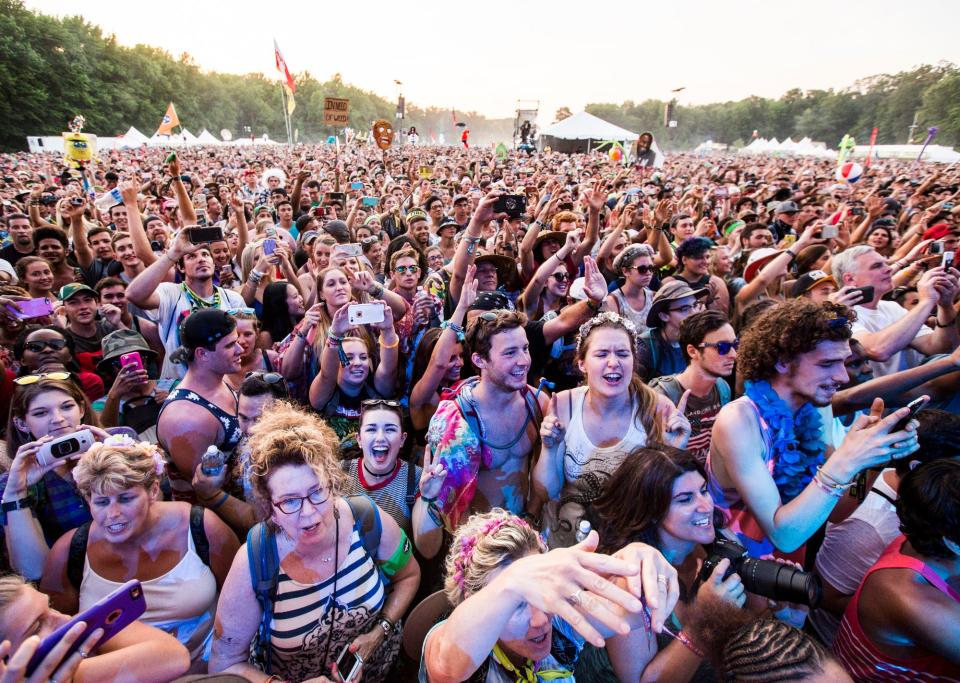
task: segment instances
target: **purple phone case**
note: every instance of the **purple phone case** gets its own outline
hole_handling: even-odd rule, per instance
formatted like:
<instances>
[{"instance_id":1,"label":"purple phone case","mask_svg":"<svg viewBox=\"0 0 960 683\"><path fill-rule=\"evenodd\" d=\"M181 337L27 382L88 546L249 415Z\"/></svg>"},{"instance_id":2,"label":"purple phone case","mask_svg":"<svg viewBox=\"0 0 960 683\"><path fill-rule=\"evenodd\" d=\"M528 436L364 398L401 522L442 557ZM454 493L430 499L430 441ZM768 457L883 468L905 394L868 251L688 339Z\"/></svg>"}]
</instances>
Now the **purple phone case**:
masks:
<instances>
[{"instance_id":1,"label":"purple phone case","mask_svg":"<svg viewBox=\"0 0 960 683\"><path fill-rule=\"evenodd\" d=\"M23 320L41 317L48 316L53 314L53 306L48 298L40 298L17 302L22 311L21 312L8 308L18 319Z\"/></svg>"},{"instance_id":2,"label":"purple phone case","mask_svg":"<svg viewBox=\"0 0 960 683\"><path fill-rule=\"evenodd\" d=\"M28 676L32 674L46 656L78 621L86 622L85 632L77 639L63 658L65 660L80 648L95 629L102 628L105 634L90 650L94 650L142 615L147 609L141 585L138 580L131 580L44 638L28 664L27 671Z\"/></svg>"}]
</instances>

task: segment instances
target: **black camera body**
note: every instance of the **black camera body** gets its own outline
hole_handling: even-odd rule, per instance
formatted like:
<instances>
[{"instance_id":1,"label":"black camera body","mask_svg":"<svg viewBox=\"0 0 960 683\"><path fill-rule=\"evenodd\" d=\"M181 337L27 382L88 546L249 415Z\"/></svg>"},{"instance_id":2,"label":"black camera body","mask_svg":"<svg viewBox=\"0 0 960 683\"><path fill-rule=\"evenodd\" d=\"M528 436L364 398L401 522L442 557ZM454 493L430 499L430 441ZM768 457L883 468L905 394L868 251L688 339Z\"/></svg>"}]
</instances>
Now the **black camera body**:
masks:
<instances>
[{"instance_id":1,"label":"black camera body","mask_svg":"<svg viewBox=\"0 0 960 683\"><path fill-rule=\"evenodd\" d=\"M703 564L698 579L698 584L708 580L717 565L725 558L730 560L730 566L723 578L725 579L735 572L739 575L746 590L773 600L800 604L815 608L819 605L822 597L822 585L818 575L798 569L791 565L749 557L746 548L734 541L719 536L713 544L706 547L708 555Z\"/></svg>"},{"instance_id":2,"label":"black camera body","mask_svg":"<svg viewBox=\"0 0 960 683\"><path fill-rule=\"evenodd\" d=\"M498 197L494 206L495 213L505 213L511 218L520 218L526 213L527 207L527 198L523 195L503 195Z\"/></svg>"}]
</instances>

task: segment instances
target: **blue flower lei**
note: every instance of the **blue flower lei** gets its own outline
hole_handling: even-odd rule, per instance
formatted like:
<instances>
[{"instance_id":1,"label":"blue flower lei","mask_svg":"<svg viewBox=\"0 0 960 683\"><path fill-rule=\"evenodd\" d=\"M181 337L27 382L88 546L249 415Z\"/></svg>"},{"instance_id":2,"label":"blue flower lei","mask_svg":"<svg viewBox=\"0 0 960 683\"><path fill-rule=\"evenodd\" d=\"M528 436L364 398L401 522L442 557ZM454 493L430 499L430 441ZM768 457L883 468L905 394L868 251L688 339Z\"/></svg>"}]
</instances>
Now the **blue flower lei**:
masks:
<instances>
[{"instance_id":1,"label":"blue flower lei","mask_svg":"<svg viewBox=\"0 0 960 683\"><path fill-rule=\"evenodd\" d=\"M825 461L825 445L822 439L823 428L820 413L811 403L805 403L795 416L766 380L745 382L746 394L756 405L762 418L772 430L771 455L775 460L773 479L780 493L782 502L788 502L800 494L813 478L817 469Z\"/></svg>"}]
</instances>

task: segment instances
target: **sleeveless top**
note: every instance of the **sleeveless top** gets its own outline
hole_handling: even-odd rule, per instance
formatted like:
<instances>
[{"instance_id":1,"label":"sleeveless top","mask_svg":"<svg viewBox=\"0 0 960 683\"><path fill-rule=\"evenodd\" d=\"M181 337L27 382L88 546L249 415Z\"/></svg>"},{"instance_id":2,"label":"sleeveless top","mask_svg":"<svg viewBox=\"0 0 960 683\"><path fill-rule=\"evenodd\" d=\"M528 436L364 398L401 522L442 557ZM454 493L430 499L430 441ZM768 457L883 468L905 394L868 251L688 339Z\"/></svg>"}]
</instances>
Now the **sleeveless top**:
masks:
<instances>
[{"instance_id":1,"label":"sleeveless top","mask_svg":"<svg viewBox=\"0 0 960 683\"><path fill-rule=\"evenodd\" d=\"M736 488L725 488L721 487L713 471L711 462L713 450L711 445L711 450L707 457L706 466L708 477L708 490L713 498L715 505L723 511L728 521L728 529L736 534L739 543L746 547L751 557L759 557L763 555L771 554L803 562L805 550L805 544L792 553L785 554L777 550L746 505ZM742 396L727 405L741 403L749 406L756 415L763 441L763 451L761 456L772 478L776 462L772 455L772 437L771 428L762 417L756 404L747 396Z\"/></svg>"},{"instance_id":2,"label":"sleeveless top","mask_svg":"<svg viewBox=\"0 0 960 683\"><path fill-rule=\"evenodd\" d=\"M909 658L898 658L882 652L877 648L864 631L860 622L859 605L862 589L870 575L877 570L889 568L909 569L921 575L929 584L955 601L960 603L960 594L954 590L934 571L920 560L900 553L906 537L901 535L889 545L877 563L870 569L846 608L834 646L834 651L844 667L856 682L892 681L901 682L960 682L960 667L935 654L930 654Z\"/></svg>"},{"instance_id":3,"label":"sleeveless top","mask_svg":"<svg viewBox=\"0 0 960 683\"><path fill-rule=\"evenodd\" d=\"M620 312L620 315L630 320L637 328L637 333L642 335L648 328L647 323L647 319L649 312L652 307L652 301L654 296L654 292L648 288L644 287L644 305L642 309L638 310L631 307L624 294L621 287L619 287L610 293L616 301Z\"/></svg>"},{"instance_id":4,"label":"sleeveless top","mask_svg":"<svg viewBox=\"0 0 960 683\"><path fill-rule=\"evenodd\" d=\"M209 658L214 618L217 602L217 583L213 573L196 552L190 527L186 524L187 549L180 561L167 573L157 578L141 581L145 601L147 608L140 621L158 628L172 635L186 647L191 656L191 673L206 673L206 662ZM97 574L91 567L88 556L84 559L83 576L79 591L79 609L80 613L118 588L123 583L109 580Z\"/></svg>"},{"instance_id":5,"label":"sleeveless top","mask_svg":"<svg viewBox=\"0 0 960 683\"><path fill-rule=\"evenodd\" d=\"M567 396L570 409L570 415L564 436L563 451L563 468L564 482L558 502L553 500L548 508L551 514L549 539L551 547L566 547L575 543L575 531L580 520L585 516L586 507L600 495L603 485L632 450L647 443L646 430L636 417L630 420L627 432L619 442L610 446L598 447L589 440L583 420L583 413L587 386L571 389ZM629 410L634 411L635 406L631 406Z\"/></svg>"},{"instance_id":6,"label":"sleeveless top","mask_svg":"<svg viewBox=\"0 0 960 683\"><path fill-rule=\"evenodd\" d=\"M357 637L374 627L385 600L385 585L373 560L364 548L356 527L351 530L350 548L346 558L342 558L334 576L314 584L304 584L291 579L281 564L273 617L270 627L270 643L274 673L287 680L298 681L329 674L330 669L343 648ZM363 681L368 682L384 681L399 649L399 637L390 637L364 663ZM336 582L336 596L332 594Z\"/></svg>"}]
</instances>

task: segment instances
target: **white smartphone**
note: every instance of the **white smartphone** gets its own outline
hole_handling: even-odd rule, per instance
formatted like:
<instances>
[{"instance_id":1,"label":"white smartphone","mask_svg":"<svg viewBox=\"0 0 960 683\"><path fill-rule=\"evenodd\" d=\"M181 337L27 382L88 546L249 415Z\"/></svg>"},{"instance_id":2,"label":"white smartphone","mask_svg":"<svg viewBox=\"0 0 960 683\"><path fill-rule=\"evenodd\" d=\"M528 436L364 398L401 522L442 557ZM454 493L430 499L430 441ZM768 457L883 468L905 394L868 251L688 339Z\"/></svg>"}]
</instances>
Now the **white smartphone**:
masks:
<instances>
[{"instance_id":1,"label":"white smartphone","mask_svg":"<svg viewBox=\"0 0 960 683\"><path fill-rule=\"evenodd\" d=\"M348 306L348 317L350 324L354 326L359 325L380 323L384 321L385 317L384 308L383 304L377 303L368 303L366 304L353 304Z\"/></svg>"}]
</instances>

